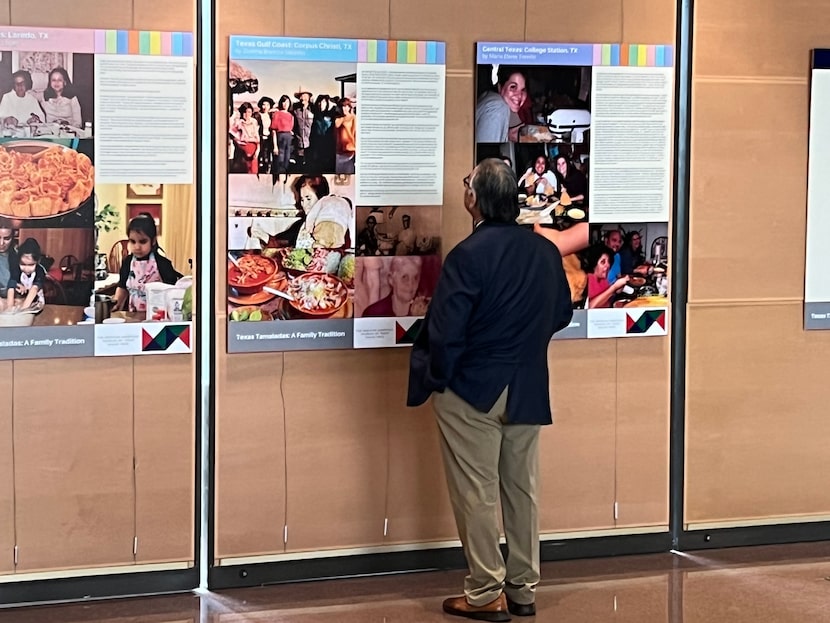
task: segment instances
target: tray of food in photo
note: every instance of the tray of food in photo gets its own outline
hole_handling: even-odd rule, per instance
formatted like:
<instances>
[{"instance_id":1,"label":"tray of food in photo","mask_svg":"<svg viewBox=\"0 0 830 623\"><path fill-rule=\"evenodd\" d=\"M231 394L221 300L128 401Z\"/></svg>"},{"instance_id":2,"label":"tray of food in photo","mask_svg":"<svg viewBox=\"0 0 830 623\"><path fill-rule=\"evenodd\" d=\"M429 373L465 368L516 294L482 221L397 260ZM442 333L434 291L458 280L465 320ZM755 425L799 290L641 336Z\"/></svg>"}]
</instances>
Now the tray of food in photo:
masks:
<instances>
[{"instance_id":1,"label":"tray of food in photo","mask_svg":"<svg viewBox=\"0 0 830 623\"><path fill-rule=\"evenodd\" d=\"M249 305L233 309L230 313L230 320L234 322L256 322L272 320L273 316L270 312L263 310L257 306L253 305Z\"/></svg>"},{"instance_id":2,"label":"tray of food in photo","mask_svg":"<svg viewBox=\"0 0 830 623\"><path fill-rule=\"evenodd\" d=\"M303 317L312 318L324 318L333 316L343 308L349 299L348 289L341 279L333 275L325 273L305 273L290 279L286 291L294 299L285 301L293 310Z\"/></svg>"},{"instance_id":3,"label":"tray of food in photo","mask_svg":"<svg viewBox=\"0 0 830 623\"><path fill-rule=\"evenodd\" d=\"M29 140L25 141L11 141L0 144L0 214L13 219L27 220L52 218L69 214L84 206L93 195L94 179L94 167L89 157L67 147L43 141Z\"/></svg>"},{"instance_id":4,"label":"tray of food in photo","mask_svg":"<svg viewBox=\"0 0 830 623\"><path fill-rule=\"evenodd\" d=\"M272 278L263 285L263 289L251 294L244 295L231 290L227 300L231 303L238 305L260 305L269 301L278 296L264 288L284 291L287 286L288 280L285 272L279 271L273 274Z\"/></svg>"},{"instance_id":5,"label":"tray of food in photo","mask_svg":"<svg viewBox=\"0 0 830 623\"><path fill-rule=\"evenodd\" d=\"M254 294L261 291L262 287L271 279L277 271L276 261L254 252L247 252L236 257L236 263L228 261L228 285L231 290L231 294L235 296Z\"/></svg>"},{"instance_id":6,"label":"tray of food in photo","mask_svg":"<svg viewBox=\"0 0 830 623\"><path fill-rule=\"evenodd\" d=\"M669 301L667 297L655 296L644 296L635 299L629 302L624 306L627 308L650 307L668 307Z\"/></svg>"},{"instance_id":7,"label":"tray of food in photo","mask_svg":"<svg viewBox=\"0 0 830 623\"><path fill-rule=\"evenodd\" d=\"M280 262L281 266L290 274L295 275L306 273L319 273L336 274L338 270L343 254L338 250L319 248L311 249L289 248L279 250Z\"/></svg>"},{"instance_id":8,"label":"tray of food in photo","mask_svg":"<svg viewBox=\"0 0 830 623\"><path fill-rule=\"evenodd\" d=\"M520 207L533 210L534 209L538 210L543 209L548 206L549 203L554 197L543 194L534 194L526 196L525 201L520 201Z\"/></svg>"}]
</instances>

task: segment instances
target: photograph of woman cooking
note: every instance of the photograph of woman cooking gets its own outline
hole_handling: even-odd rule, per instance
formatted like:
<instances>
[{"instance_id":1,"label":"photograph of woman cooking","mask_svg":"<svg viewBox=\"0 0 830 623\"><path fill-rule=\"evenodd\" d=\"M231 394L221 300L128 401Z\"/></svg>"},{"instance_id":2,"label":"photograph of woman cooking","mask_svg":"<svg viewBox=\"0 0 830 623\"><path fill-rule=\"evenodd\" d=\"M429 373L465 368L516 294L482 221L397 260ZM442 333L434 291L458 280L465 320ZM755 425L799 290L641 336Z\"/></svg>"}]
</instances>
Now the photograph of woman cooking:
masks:
<instances>
[{"instance_id":1,"label":"photograph of woman cooking","mask_svg":"<svg viewBox=\"0 0 830 623\"><path fill-rule=\"evenodd\" d=\"M83 308L88 305L93 288L94 229L89 228L67 228L39 227L21 220L16 221L0 216L0 327L72 325L83 320Z\"/></svg>"}]
</instances>

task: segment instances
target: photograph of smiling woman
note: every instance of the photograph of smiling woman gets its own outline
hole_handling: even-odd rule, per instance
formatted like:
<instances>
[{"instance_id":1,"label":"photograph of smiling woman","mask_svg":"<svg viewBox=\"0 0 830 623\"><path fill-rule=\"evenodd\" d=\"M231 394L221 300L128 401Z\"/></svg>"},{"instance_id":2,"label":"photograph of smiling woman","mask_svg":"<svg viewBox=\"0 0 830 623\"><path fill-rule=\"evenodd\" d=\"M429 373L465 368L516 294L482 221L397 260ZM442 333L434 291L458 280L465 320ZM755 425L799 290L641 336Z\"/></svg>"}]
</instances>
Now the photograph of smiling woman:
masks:
<instances>
[{"instance_id":1,"label":"photograph of smiling woman","mask_svg":"<svg viewBox=\"0 0 830 623\"><path fill-rule=\"evenodd\" d=\"M502 143L507 141L516 142L518 138L518 130L522 124L519 113L528 98L528 83L526 73L520 68L513 66L503 65L498 68L495 82L494 90L488 90L480 94L477 102L475 116L475 138L477 143Z\"/></svg>"}]
</instances>

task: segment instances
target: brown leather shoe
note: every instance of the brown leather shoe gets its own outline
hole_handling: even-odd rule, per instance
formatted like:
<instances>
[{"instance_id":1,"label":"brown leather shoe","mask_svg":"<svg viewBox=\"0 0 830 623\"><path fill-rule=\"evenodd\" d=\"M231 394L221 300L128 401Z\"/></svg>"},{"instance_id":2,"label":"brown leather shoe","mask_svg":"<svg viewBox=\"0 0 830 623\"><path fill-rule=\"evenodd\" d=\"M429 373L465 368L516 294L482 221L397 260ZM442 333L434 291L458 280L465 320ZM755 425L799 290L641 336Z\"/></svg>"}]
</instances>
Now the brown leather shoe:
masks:
<instances>
[{"instance_id":1,"label":"brown leather shoe","mask_svg":"<svg viewBox=\"0 0 830 623\"><path fill-rule=\"evenodd\" d=\"M464 596L446 599L443 603L443 610L449 614L477 620L495 622L507 622L512 620L508 612L506 599L503 593L497 598L488 604L479 607L470 605Z\"/></svg>"}]
</instances>

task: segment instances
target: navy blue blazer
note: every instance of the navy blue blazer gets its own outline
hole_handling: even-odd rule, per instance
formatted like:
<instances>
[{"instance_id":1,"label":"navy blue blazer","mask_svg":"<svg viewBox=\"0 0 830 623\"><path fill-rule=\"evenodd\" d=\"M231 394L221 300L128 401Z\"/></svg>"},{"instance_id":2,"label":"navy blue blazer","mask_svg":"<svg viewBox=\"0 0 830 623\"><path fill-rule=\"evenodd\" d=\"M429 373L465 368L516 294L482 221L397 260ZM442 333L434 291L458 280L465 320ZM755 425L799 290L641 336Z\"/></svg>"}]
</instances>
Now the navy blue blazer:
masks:
<instances>
[{"instance_id":1,"label":"navy blue blazer","mask_svg":"<svg viewBox=\"0 0 830 623\"><path fill-rule=\"evenodd\" d=\"M510 423L551 424L547 355L549 342L555 332L567 327L572 317L570 293L558 248L545 238L517 224L484 222L448 254L425 319L411 351L407 406L422 405L432 394L449 388L476 409L487 413L508 386L507 419Z\"/></svg>"}]
</instances>

